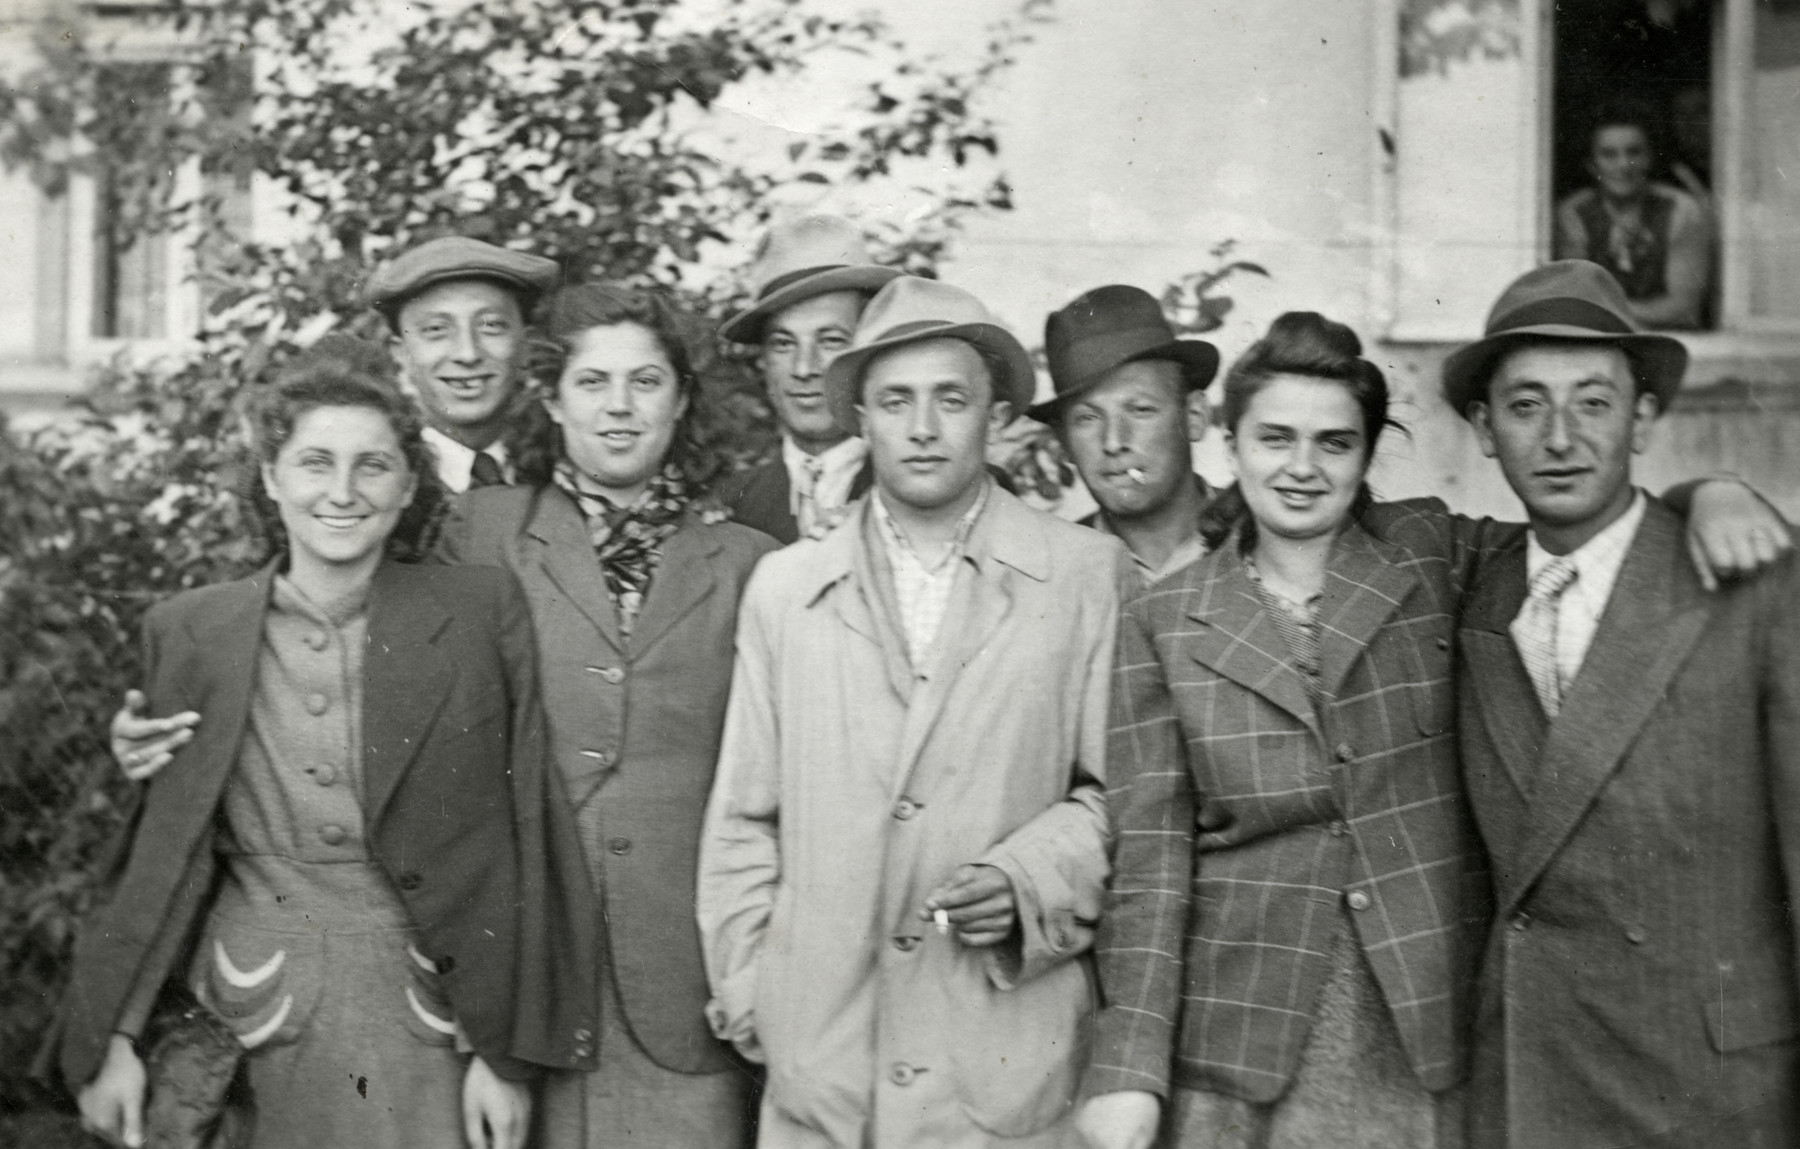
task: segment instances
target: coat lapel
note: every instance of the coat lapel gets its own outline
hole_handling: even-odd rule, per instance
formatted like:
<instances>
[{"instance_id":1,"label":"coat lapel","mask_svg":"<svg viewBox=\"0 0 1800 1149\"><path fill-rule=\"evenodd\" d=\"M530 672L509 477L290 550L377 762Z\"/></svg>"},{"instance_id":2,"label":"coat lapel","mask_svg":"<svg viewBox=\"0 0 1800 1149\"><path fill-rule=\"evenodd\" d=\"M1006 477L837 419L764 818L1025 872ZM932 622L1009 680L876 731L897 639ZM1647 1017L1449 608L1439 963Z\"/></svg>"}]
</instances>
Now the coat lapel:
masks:
<instances>
[{"instance_id":1,"label":"coat lapel","mask_svg":"<svg viewBox=\"0 0 1800 1149\"><path fill-rule=\"evenodd\" d=\"M623 656L625 649L609 591L579 510L568 497L552 487L544 487L538 493L525 533L535 542L536 559L545 573L589 619L613 649Z\"/></svg>"},{"instance_id":2,"label":"coat lapel","mask_svg":"<svg viewBox=\"0 0 1800 1149\"><path fill-rule=\"evenodd\" d=\"M1682 552L1679 519L1660 505L1652 502L1629 551L1590 648L1550 730L1531 796L1530 823L1517 866L1504 876L1503 905L1510 907L1531 885L1581 821L1647 721L1703 631L1711 606Z\"/></svg>"},{"instance_id":3,"label":"coat lapel","mask_svg":"<svg viewBox=\"0 0 1800 1149\"><path fill-rule=\"evenodd\" d=\"M664 540L662 556L635 624L631 641L634 659L640 657L678 622L714 592L717 583L711 559L722 547L714 532L699 528L699 521L691 515L682 527Z\"/></svg>"},{"instance_id":4,"label":"coat lapel","mask_svg":"<svg viewBox=\"0 0 1800 1149\"><path fill-rule=\"evenodd\" d=\"M1531 790L1542 759L1547 721L1510 633L1510 624L1524 603L1527 587L1525 552L1522 538L1520 544L1494 559L1487 568L1482 587L1472 598L1465 614L1459 640L1471 673L1464 689L1473 690L1487 732L1516 792L1514 797L1522 800Z\"/></svg>"},{"instance_id":5,"label":"coat lapel","mask_svg":"<svg viewBox=\"0 0 1800 1149\"><path fill-rule=\"evenodd\" d=\"M990 502L971 536L957 576L967 593L953 593L950 609L942 622L926 679L916 688L906 716L893 776L895 799L908 789L926 742L937 725L964 671L986 646L1010 614L1014 601L1014 579L1026 578L1041 582L1048 578L1050 563L1047 549L1012 496L995 488L989 495Z\"/></svg>"},{"instance_id":6,"label":"coat lapel","mask_svg":"<svg viewBox=\"0 0 1800 1149\"><path fill-rule=\"evenodd\" d=\"M875 648L881 658L890 687L903 704L912 697L913 673L900 636L885 624L878 608L881 592L877 565L871 561L868 549L874 538L875 525L866 500L847 520L818 543L817 586L807 601L831 612L843 626Z\"/></svg>"},{"instance_id":7,"label":"coat lapel","mask_svg":"<svg viewBox=\"0 0 1800 1149\"><path fill-rule=\"evenodd\" d=\"M165 770L147 796L173 809L188 810L215 806L227 776L236 765L249 716L270 593L275 575L275 564L270 564L249 578L220 587L218 603L188 624L188 636L204 657L198 661L207 676L188 697L188 704L204 716L195 730L193 742L181 753L184 769Z\"/></svg>"},{"instance_id":8,"label":"coat lapel","mask_svg":"<svg viewBox=\"0 0 1800 1149\"><path fill-rule=\"evenodd\" d=\"M364 673L363 735L364 739L366 825L372 832L402 778L425 741L457 677L456 661L434 647L453 620L451 612L411 568L385 562L377 571L371 591Z\"/></svg>"},{"instance_id":9,"label":"coat lapel","mask_svg":"<svg viewBox=\"0 0 1800 1149\"><path fill-rule=\"evenodd\" d=\"M1319 735L1317 720L1299 672L1286 661L1286 646L1276 621L1267 611L1243 565L1243 557L1235 539L1221 546L1200 562L1207 574L1194 589L1188 618L1201 625L1185 645L1192 658L1214 672L1269 700Z\"/></svg>"},{"instance_id":10,"label":"coat lapel","mask_svg":"<svg viewBox=\"0 0 1800 1149\"><path fill-rule=\"evenodd\" d=\"M1363 655L1376 633L1393 617L1407 597L1418 587L1418 577L1405 563L1408 556L1401 548L1376 540L1353 521L1336 540L1330 559L1319 610L1322 688L1327 696L1335 698L1352 666Z\"/></svg>"}]
</instances>

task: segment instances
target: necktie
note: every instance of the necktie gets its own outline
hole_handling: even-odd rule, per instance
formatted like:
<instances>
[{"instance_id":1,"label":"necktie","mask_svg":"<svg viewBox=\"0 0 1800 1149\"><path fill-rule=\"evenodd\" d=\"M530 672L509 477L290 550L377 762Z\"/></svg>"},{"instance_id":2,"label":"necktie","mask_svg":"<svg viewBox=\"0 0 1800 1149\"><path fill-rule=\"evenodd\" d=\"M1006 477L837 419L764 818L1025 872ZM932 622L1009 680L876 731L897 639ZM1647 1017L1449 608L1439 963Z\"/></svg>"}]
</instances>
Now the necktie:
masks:
<instances>
[{"instance_id":1,"label":"necktie","mask_svg":"<svg viewBox=\"0 0 1800 1149\"><path fill-rule=\"evenodd\" d=\"M818 499L818 487L823 474L824 464L818 457L809 455L804 461L798 495L797 525L801 537L817 537L815 533L822 524Z\"/></svg>"},{"instance_id":2,"label":"necktie","mask_svg":"<svg viewBox=\"0 0 1800 1149\"><path fill-rule=\"evenodd\" d=\"M473 460L471 472L470 489L492 486L505 485L505 478L499 462L491 455L485 452L478 452Z\"/></svg>"},{"instance_id":3,"label":"necktie","mask_svg":"<svg viewBox=\"0 0 1800 1149\"><path fill-rule=\"evenodd\" d=\"M1557 654L1559 598L1578 575L1573 559L1562 556L1553 559L1541 569L1531 581L1526 601L1509 628L1546 716L1557 717L1564 686L1561 676Z\"/></svg>"}]
</instances>

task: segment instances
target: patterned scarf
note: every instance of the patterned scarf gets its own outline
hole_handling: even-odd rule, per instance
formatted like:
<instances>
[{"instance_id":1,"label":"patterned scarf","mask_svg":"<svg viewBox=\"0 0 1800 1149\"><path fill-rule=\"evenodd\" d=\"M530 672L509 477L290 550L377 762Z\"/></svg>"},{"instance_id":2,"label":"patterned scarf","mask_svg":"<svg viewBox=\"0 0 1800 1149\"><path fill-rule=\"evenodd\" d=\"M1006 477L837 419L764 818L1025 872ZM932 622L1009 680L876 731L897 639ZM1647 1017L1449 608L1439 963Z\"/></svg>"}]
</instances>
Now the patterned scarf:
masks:
<instances>
[{"instance_id":1,"label":"patterned scarf","mask_svg":"<svg viewBox=\"0 0 1800 1149\"><path fill-rule=\"evenodd\" d=\"M577 471L567 459L558 460L552 476L554 484L573 499L582 513L609 591L619 614L621 631L628 638L662 556L662 543L678 529L694 498L679 467L669 464L650 479L647 489L630 507L620 508L604 497L584 491L577 485ZM707 521L716 521L709 515L701 515Z\"/></svg>"}]
</instances>

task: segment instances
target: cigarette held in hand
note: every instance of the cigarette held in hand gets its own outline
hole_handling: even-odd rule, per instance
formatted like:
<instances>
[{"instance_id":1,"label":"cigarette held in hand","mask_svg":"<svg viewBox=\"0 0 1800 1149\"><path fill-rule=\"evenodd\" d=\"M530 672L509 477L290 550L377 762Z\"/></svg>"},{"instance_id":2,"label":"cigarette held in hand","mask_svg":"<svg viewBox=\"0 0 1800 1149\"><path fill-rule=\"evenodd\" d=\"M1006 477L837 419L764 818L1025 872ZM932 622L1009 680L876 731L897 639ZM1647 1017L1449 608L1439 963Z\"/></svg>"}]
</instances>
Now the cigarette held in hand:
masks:
<instances>
[{"instance_id":1,"label":"cigarette held in hand","mask_svg":"<svg viewBox=\"0 0 1800 1149\"><path fill-rule=\"evenodd\" d=\"M1128 478L1135 483L1141 485L1146 482L1146 474L1142 469L1136 468L1130 468L1125 471Z\"/></svg>"},{"instance_id":2,"label":"cigarette held in hand","mask_svg":"<svg viewBox=\"0 0 1800 1149\"><path fill-rule=\"evenodd\" d=\"M950 930L950 921L946 909L939 908L932 911L932 918L935 929L941 935L947 935Z\"/></svg>"}]
</instances>

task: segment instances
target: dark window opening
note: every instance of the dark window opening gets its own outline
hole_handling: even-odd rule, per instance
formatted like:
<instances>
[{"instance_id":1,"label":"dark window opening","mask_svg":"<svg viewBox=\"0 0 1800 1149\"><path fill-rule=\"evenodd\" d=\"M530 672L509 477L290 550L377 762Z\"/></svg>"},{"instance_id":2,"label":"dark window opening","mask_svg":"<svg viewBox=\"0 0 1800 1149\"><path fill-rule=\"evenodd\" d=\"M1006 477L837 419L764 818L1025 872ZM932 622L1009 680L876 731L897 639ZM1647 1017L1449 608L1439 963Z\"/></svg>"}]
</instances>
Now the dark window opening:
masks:
<instances>
[{"instance_id":1,"label":"dark window opening","mask_svg":"<svg viewBox=\"0 0 1800 1149\"><path fill-rule=\"evenodd\" d=\"M1606 266L1620 282L1640 322L1653 328L1711 328L1716 310L1718 221L1713 197L1712 46L1715 4L1709 0L1586 0L1556 5L1552 129L1553 256L1587 258Z\"/></svg>"}]
</instances>

